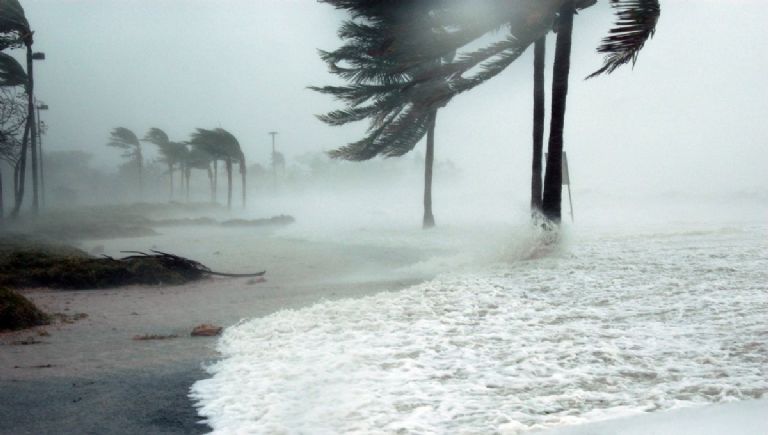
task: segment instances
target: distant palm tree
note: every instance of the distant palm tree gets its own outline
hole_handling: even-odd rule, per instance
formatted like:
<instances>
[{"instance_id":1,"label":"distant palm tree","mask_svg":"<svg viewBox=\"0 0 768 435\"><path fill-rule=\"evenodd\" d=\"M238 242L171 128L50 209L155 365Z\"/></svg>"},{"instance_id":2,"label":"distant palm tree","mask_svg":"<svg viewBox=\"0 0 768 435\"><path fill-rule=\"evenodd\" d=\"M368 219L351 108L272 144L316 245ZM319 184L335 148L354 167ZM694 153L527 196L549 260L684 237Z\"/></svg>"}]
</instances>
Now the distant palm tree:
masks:
<instances>
[{"instance_id":1,"label":"distant palm tree","mask_svg":"<svg viewBox=\"0 0 768 435\"><path fill-rule=\"evenodd\" d=\"M143 158L141 145L139 140L135 134L129 129L122 127L117 127L112 130L110 134L110 140L106 145L115 147L124 150L123 156L136 164L138 178L140 195L143 196Z\"/></svg>"},{"instance_id":2,"label":"distant palm tree","mask_svg":"<svg viewBox=\"0 0 768 435\"><path fill-rule=\"evenodd\" d=\"M210 187L211 202L214 202L214 188L213 173L211 167L214 158L204 149L197 146L191 145L188 149L188 153L185 168L186 190L186 196L189 201L189 190L191 171L193 169L201 169L207 171Z\"/></svg>"},{"instance_id":3,"label":"distant palm tree","mask_svg":"<svg viewBox=\"0 0 768 435\"><path fill-rule=\"evenodd\" d=\"M216 160L224 160L227 174L228 189L227 190L227 207L231 209L232 195L232 173L233 163L239 163L242 182L242 195L243 207L246 203L246 165L245 158L239 143L235 137L229 132L221 128L210 130L198 128L196 132L192 134L190 142L193 146L197 147L205 151L214 158L214 172L217 171L216 164Z\"/></svg>"},{"instance_id":4,"label":"distant palm tree","mask_svg":"<svg viewBox=\"0 0 768 435\"><path fill-rule=\"evenodd\" d=\"M181 188L184 189L185 172L186 162L189 152L185 144L170 141L168 135L162 130L158 128L151 128L146 134L142 141L151 143L158 146L162 161L167 164L169 172L170 199L173 200L174 191L173 176L174 169L178 166L180 173Z\"/></svg>"}]
</instances>

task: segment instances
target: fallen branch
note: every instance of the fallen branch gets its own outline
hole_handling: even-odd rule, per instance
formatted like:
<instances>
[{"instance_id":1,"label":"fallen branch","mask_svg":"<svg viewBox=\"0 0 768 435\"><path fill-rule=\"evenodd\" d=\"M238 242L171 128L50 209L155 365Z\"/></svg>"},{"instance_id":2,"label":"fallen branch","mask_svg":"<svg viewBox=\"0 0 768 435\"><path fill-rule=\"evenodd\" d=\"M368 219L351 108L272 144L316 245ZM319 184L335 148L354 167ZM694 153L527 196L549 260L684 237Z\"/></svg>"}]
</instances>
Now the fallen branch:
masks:
<instances>
[{"instance_id":1,"label":"fallen branch","mask_svg":"<svg viewBox=\"0 0 768 435\"><path fill-rule=\"evenodd\" d=\"M205 265L193 260L175 255L155 250L150 250L151 254L139 251L120 251L123 253L136 254L131 256L125 257L119 260L122 261L129 260L138 258L142 259L151 258L161 262L168 267L175 269L183 269L194 270L206 275L220 276L225 277L259 277L265 275L266 271L250 273L226 273L213 271Z\"/></svg>"}]
</instances>

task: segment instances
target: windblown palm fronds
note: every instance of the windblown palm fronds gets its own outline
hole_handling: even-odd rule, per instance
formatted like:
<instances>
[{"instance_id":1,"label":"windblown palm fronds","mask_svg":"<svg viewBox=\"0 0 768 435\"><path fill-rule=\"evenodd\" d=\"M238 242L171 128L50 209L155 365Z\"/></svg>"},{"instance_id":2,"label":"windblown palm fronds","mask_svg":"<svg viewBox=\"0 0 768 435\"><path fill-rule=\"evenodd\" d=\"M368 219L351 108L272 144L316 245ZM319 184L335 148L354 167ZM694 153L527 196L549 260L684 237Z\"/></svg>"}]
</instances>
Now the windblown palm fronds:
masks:
<instances>
[{"instance_id":1,"label":"windblown palm fronds","mask_svg":"<svg viewBox=\"0 0 768 435\"><path fill-rule=\"evenodd\" d=\"M28 81L28 77L22 66L12 57L4 53L0 53L0 87L9 87L26 85Z\"/></svg>"},{"instance_id":2,"label":"windblown palm fronds","mask_svg":"<svg viewBox=\"0 0 768 435\"><path fill-rule=\"evenodd\" d=\"M0 51L10 48L14 48L19 47L25 44L32 45L32 32L24 11L18 0L0 0Z\"/></svg>"},{"instance_id":3,"label":"windblown palm fronds","mask_svg":"<svg viewBox=\"0 0 768 435\"><path fill-rule=\"evenodd\" d=\"M107 145L122 149L126 151L123 155L125 157L135 157L137 150L140 150L140 143L136 135L129 129L122 127L116 127L110 134L110 140Z\"/></svg>"},{"instance_id":4,"label":"windblown palm fronds","mask_svg":"<svg viewBox=\"0 0 768 435\"><path fill-rule=\"evenodd\" d=\"M349 10L354 19L344 23L338 33L346 44L332 52L321 51L320 56L328 64L330 71L349 82L347 86L310 87L316 91L332 95L344 102L346 107L317 117L324 122L335 126L368 119L369 127L364 138L330 152L331 157L352 160L365 160L378 156L399 156L411 151L427 132L431 113L444 106L456 96L481 84L498 74L521 55L533 42L552 29L557 10L555 1L542 2L531 0L484 0L480 6L457 0L375 1L325 0L336 7ZM510 29L509 36L481 48L461 53L463 47L485 34L494 32L505 27ZM596 0L582 0L586 4ZM541 3L551 6L545 9Z\"/></svg>"},{"instance_id":5,"label":"windblown palm fronds","mask_svg":"<svg viewBox=\"0 0 768 435\"><path fill-rule=\"evenodd\" d=\"M604 38L598 52L606 55L603 67L590 75L588 79L604 74L610 74L621 66L630 62L634 65L641 50L649 39L653 37L661 11L659 0L611 0L611 5L615 10L617 21L614 28L610 30L608 37Z\"/></svg>"}]
</instances>

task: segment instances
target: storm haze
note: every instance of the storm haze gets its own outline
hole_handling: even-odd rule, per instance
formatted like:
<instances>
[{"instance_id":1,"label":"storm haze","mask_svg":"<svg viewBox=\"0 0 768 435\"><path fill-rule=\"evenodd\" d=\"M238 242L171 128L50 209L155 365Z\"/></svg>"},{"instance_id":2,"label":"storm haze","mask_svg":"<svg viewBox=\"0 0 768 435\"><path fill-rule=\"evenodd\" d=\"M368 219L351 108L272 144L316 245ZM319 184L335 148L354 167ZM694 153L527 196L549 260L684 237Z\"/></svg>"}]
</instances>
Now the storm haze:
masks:
<instances>
[{"instance_id":1,"label":"storm haze","mask_svg":"<svg viewBox=\"0 0 768 435\"><path fill-rule=\"evenodd\" d=\"M161 127L175 140L186 140L195 127L228 129L238 137L249 163L269 164L270 140L267 131L278 131L278 149L286 155L288 167L299 165L295 157L329 150L358 139L366 127L364 122L348 127L328 127L313 117L339 106L332 98L306 89L311 85L339 84L316 54L318 49L333 50L340 44L335 31L345 15L332 7L309 0L220 1L26 1L27 16L37 29L35 48L48 54L36 70L38 98L51 106L42 116L49 129L44 139L46 151L80 149L96 155L93 164L107 171L119 164L119 153L104 146L111 128L123 125L141 134L151 127ZM625 195L758 193L765 199L768 124L762 121L768 113L767 59L761 54L768 37L765 25L768 14L759 1L674 1L665 2L655 38L649 41L635 68L624 68L609 76L583 81L602 62L595 49L614 20L605 1L576 16L571 84L565 137L574 190ZM530 107L532 54L528 53L495 79L452 101L441 113L437 131L437 160L449 160L461 170L464 187L502 186L524 200L530 175ZM549 39L549 54L554 50L554 39ZM423 142L414 152L423 154Z\"/></svg>"}]
</instances>

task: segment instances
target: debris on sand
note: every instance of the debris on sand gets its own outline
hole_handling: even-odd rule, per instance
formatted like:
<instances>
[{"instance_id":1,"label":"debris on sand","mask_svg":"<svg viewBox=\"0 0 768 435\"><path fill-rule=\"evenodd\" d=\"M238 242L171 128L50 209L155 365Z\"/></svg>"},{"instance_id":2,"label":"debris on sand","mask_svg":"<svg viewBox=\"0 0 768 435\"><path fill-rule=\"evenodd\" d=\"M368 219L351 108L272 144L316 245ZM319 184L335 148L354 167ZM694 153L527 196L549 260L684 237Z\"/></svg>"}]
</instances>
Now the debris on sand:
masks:
<instances>
[{"instance_id":1,"label":"debris on sand","mask_svg":"<svg viewBox=\"0 0 768 435\"><path fill-rule=\"evenodd\" d=\"M191 333L191 336L216 336L220 335L223 329L222 327L210 324L202 324L195 327L194 328Z\"/></svg>"},{"instance_id":2,"label":"debris on sand","mask_svg":"<svg viewBox=\"0 0 768 435\"><path fill-rule=\"evenodd\" d=\"M63 252L37 246L20 246L13 249L0 250L0 285L16 288L35 287L45 287L67 289L86 289L105 288L129 285L177 285L201 279L211 275L233 277L254 277L263 276L265 272L234 274L215 272L198 262L176 255L153 250L148 253L136 251L126 251L130 256L118 259L108 256L94 257L73 248Z\"/></svg>"}]
</instances>

